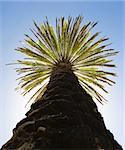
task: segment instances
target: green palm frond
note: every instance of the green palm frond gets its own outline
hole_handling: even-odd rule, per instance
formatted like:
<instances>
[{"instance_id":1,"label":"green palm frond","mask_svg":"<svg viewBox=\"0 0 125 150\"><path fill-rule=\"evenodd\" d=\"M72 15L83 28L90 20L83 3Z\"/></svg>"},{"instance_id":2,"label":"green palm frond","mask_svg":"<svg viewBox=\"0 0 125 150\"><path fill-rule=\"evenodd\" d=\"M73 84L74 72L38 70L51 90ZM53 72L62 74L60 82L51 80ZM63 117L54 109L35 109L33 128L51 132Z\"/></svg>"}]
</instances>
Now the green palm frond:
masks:
<instances>
[{"instance_id":1,"label":"green palm frond","mask_svg":"<svg viewBox=\"0 0 125 150\"><path fill-rule=\"evenodd\" d=\"M97 23L91 22L86 24L81 27L81 23L83 19L83 16L79 16L74 19L69 16L67 20L63 17L56 19L56 30L51 26L47 19L41 26L38 26L34 20L35 30L30 29L36 38L35 42L31 37L27 35L25 40L26 46L17 49L17 51L22 53L27 56L27 60L17 60L17 63L24 66L16 69L19 74L24 74L18 78L19 82L17 89L23 89L23 95L28 93L38 86L38 90L33 94L30 100L32 99L35 101L40 98L45 90L50 78L52 72L57 65L61 62L68 66L69 64L72 68L71 69L78 78L79 82L84 89L88 93L93 97L97 99L101 104L105 99L96 89L96 87L106 92L103 82L109 85L116 83L110 79L109 76L115 76L115 73L109 72L111 71L106 71L102 70L101 66L104 67L115 67L115 65L111 63L113 60L108 58L115 55L119 52L114 51L114 49L110 49L106 48L111 44L102 44L109 39L104 37L98 39L100 32L93 34L92 35L91 31Z\"/></svg>"}]
</instances>

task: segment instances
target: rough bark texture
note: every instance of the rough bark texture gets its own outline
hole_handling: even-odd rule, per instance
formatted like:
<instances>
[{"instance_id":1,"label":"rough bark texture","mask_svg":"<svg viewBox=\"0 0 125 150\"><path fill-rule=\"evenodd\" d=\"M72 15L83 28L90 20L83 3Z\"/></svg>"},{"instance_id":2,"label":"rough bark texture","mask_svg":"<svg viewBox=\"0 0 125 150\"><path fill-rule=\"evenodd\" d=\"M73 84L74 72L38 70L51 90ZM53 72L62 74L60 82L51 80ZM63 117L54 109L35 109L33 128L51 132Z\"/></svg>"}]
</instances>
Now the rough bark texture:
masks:
<instances>
[{"instance_id":1,"label":"rough bark texture","mask_svg":"<svg viewBox=\"0 0 125 150\"><path fill-rule=\"evenodd\" d=\"M90 95L85 92L80 85L76 77L72 72L60 69L58 69L51 77L51 78L46 91L43 96L42 100L38 101L32 105L30 110L26 114L26 118L22 120L18 123L13 131L13 136L2 148L2 150L16 149L21 150L30 150L55 149L66 149L70 148L75 149L115 149L113 150L119 149L121 150L122 148L114 139L113 135L110 131L106 129L103 119Z\"/></svg>"}]
</instances>

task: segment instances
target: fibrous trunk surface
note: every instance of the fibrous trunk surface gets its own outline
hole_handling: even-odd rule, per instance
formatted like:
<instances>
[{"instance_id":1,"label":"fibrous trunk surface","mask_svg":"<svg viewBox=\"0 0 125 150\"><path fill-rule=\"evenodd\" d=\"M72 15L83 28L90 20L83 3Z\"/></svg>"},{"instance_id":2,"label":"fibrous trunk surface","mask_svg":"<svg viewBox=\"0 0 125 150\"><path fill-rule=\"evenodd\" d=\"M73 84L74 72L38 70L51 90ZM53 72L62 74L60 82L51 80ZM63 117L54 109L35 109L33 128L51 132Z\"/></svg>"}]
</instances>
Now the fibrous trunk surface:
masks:
<instances>
[{"instance_id":1,"label":"fibrous trunk surface","mask_svg":"<svg viewBox=\"0 0 125 150\"><path fill-rule=\"evenodd\" d=\"M22 120L18 123L13 131L13 135L11 139L2 147L2 150L16 149L21 150L28 150L59 149L115 149L113 150L119 149L121 150L122 148L114 139L113 135L110 131L106 129L103 119L90 95L87 94L80 85L76 77L73 72L65 69L58 69L51 75L50 81L44 94L41 100L37 101L36 103L32 104L31 108L26 114L26 118Z\"/></svg>"}]
</instances>

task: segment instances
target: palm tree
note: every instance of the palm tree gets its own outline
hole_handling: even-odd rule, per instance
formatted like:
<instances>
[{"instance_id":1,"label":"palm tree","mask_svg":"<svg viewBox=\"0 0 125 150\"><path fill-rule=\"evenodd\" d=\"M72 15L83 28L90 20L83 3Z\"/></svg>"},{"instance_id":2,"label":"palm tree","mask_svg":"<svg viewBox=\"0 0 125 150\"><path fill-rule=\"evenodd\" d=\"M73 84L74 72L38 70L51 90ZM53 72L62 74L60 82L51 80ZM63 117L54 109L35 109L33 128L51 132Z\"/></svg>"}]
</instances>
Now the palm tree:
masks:
<instances>
[{"instance_id":1,"label":"palm tree","mask_svg":"<svg viewBox=\"0 0 125 150\"><path fill-rule=\"evenodd\" d=\"M31 109L26 114L27 117L18 123L16 127L13 131L14 134L11 140L6 143L3 147L3 149L27 149L59 148L64 148L105 149L122 149L120 145L115 141L113 135L106 128L103 119L98 111L97 107L93 100L94 98L102 104L106 99L98 92L101 90L107 93L106 89L104 88L104 84L113 85L115 82L108 77L116 75L104 68L106 67L115 67L115 65L111 63L113 60L108 58L117 54L113 49L107 48L110 44L102 44L109 39L105 37L98 39L100 32L91 35L91 31L97 23L89 22L81 27L83 16L79 16L74 19L70 16L67 20L63 17L56 19L56 30L49 23L47 19L40 27L34 22L36 30L31 30L37 40L33 40L30 36L26 35L26 46L16 49L17 51L29 56L23 60L18 60L18 64L23 66L16 69L17 72L22 75L18 78L19 82L17 89L23 89L22 95L25 95L30 92L33 93L29 101L28 102L32 101Z\"/></svg>"}]
</instances>

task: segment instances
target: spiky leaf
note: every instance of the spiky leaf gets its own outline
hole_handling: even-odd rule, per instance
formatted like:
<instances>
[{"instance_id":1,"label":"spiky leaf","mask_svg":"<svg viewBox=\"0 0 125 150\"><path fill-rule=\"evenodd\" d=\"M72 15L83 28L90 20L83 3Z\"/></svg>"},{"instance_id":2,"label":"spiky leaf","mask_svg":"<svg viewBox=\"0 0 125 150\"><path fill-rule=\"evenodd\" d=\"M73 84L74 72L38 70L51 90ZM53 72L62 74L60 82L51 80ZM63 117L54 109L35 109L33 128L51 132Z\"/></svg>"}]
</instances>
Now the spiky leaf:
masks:
<instances>
[{"instance_id":1,"label":"spiky leaf","mask_svg":"<svg viewBox=\"0 0 125 150\"><path fill-rule=\"evenodd\" d=\"M115 67L115 65L111 63L113 59L109 59L110 56L114 56L118 53L112 49L108 48L109 44L102 44L109 39L104 37L97 39L100 33L99 31L92 35L91 31L97 23L91 22L81 26L81 24L83 17L79 16L74 19L70 16L67 21L64 17L56 19L56 32L54 29L49 23L47 18L43 25L38 26L34 20L34 24L37 30L31 30L35 37L36 37L36 41L31 38L31 37L27 35L25 40L26 46L22 48L18 48L17 50L27 56L28 60L18 60L17 63L26 67L18 68L15 70L20 74L25 74L18 78L19 82L19 86L18 89L24 89L23 93L24 95L28 93L38 86L38 90L33 94L31 98L35 101L40 98L45 90L50 78L52 71L55 71L54 68L59 67L61 63L70 68L78 78L81 85L91 96L95 98L101 103L106 99L97 91L95 87L101 89L106 92L107 92L104 87L103 83L111 85L116 83L110 79L109 80L109 76L115 76L115 73L110 72L102 70L101 67Z\"/></svg>"}]
</instances>

